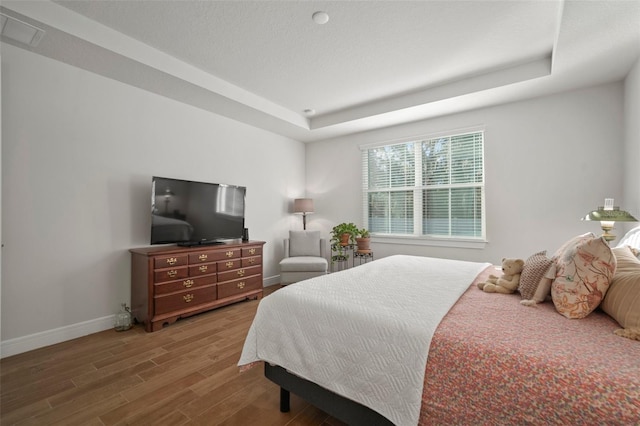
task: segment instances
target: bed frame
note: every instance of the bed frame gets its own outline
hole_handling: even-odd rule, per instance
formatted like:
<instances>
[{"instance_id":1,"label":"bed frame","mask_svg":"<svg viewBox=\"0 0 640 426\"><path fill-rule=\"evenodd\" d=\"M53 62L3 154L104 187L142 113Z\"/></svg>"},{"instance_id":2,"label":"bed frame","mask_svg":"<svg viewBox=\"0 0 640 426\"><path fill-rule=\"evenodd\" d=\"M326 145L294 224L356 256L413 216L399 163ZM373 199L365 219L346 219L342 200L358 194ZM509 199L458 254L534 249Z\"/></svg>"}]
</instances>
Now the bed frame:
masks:
<instances>
[{"instance_id":1,"label":"bed frame","mask_svg":"<svg viewBox=\"0 0 640 426\"><path fill-rule=\"evenodd\" d=\"M392 422L385 417L373 410L352 400L340 396L314 383L287 372L284 368L270 364L265 362L265 377L280 386L280 412L290 412L290 392L296 394L316 407L351 426L393 426Z\"/></svg>"}]
</instances>

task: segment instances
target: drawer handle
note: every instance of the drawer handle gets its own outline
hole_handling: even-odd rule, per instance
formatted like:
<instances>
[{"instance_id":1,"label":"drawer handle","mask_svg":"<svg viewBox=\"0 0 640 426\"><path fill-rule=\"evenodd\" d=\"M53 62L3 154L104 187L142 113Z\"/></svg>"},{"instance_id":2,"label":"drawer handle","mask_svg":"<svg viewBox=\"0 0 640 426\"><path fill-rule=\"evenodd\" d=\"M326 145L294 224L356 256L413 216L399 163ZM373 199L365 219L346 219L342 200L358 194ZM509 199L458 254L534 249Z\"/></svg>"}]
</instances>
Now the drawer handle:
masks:
<instances>
[{"instance_id":1,"label":"drawer handle","mask_svg":"<svg viewBox=\"0 0 640 426\"><path fill-rule=\"evenodd\" d=\"M202 254L199 256L199 260L203 261L207 259L208 257L208 255L206 254Z\"/></svg>"},{"instance_id":2,"label":"drawer handle","mask_svg":"<svg viewBox=\"0 0 640 426\"><path fill-rule=\"evenodd\" d=\"M249 258L249 260L248 260L250 264L252 264L256 262L256 259L254 258Z\"/></svg>"},{"instance_id":3,"label":"drawer handle","mask_svg":"<svg viewBox=\"0 0 640 426\"><path fill-rule=\"evenodd\" d=\"M226 256L228 257L232 257L234 253L233 251L228 251L227 253L226 251Z\"/></svg>"},{"instance_id":4,"label":"drawer handle","mask_svg":"<svg viewBox=\"0 0 640 426\"><path fill-rule=\"evenodd\" d=\"M249 251L249 252L251 255L255 254L256 250L255 248L251 248Z\"/></svg>"},{"instance_id":5,"label":"drawer handle","mask_svg":"<svg viewBox=\"0 0 640 426\"><path fill-rule=\"evenodd\" d=\"M183 300L187 303L191 302L194 298L194 295L192 294L187 294L183 296Z\"/></svg>"},{"instance_id":6,"label":"drawer handle","mask_svg":"<svg viewBox=\"0 0 640 426\"><path fill-rule=\"evenodd\" d=\"M237 271L237 275L240 276L244 276L245 274L245 270L243 269L241 269Z\"/></svg>"},{"instance_id":7,"label":"drawer handle","mask_svg":"<svg viewBox=\"0 0 640 426\"><path fill-rule=\"evenodd\" d=\"M237 284L237 288L239 289L243 289L245 287L245 283L244 282L240 282Z\"/></svg>"},{"instance_id":8,"label":"drawer handle","mask_svg":"<svg viewBox=\"0 0 640 426\"><path fill-rule=\"evenodd\" d=\"M177 262L177 258L173 257L166 259L166 263L169 265L175 265Z\"/></svg>"},{"instance_id":9,"label":"drawer handle","mask_svg":"<svg viewBox=\"0 0 640 426\"><path fill-rule=\"evenodd\" d=\"M183 280L183 285L185 288L189 288L193 286L194 282L193 280L189 279L184 281Z\"/></svg>"},{"instance_id":10,"label":"drawer handle","mask_svg":"<svg viewBox=\"0 0 640 426\"><path fill-rule=\"evenodd\" d=\"M171 270L167 272L167 275L172 278L176 276L178 272L177 270Z\"/></svg>"},{"instance_id":11,"label":"drawer handle","mask_svg":"<svg viewBox=\"0 0 640 426\"><path fill-rule=\"evenodd\" d=\"M208 268L208 266L207 265L203 265L199 267L200 272L206 272Z\"/></svg>"},{"instance_id":12,"label":"drawer handle","mask_svg":"<svg viewBox=\"0 0 640 426\"><path fill-rule=\"evenodd\" d=\"M234 264L232 261L230 261L226 263L227 268L232 268Z\"/></svg>"}]
</instances>

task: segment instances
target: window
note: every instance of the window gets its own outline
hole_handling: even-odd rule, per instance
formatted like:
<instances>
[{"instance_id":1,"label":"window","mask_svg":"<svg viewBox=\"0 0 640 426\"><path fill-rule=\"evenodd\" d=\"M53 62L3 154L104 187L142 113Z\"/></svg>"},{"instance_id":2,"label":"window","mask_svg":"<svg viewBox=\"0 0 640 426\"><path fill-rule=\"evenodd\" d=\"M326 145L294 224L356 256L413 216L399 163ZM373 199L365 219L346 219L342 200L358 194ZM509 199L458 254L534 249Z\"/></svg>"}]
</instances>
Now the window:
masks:
<instances>
[{"instance_id":1,"label":"window","mask_svg":"<svg viewBox=\"0 0 640 426\"><path fill-rule=\"evenodd\" d=\"M363 199L365 222L373 235L405 236L412 237L462 239L485 239L483 145L484 135L482 131L472 132L406 141L401 143L362 147L363 167Z\"/></svg>"}]
</instances>

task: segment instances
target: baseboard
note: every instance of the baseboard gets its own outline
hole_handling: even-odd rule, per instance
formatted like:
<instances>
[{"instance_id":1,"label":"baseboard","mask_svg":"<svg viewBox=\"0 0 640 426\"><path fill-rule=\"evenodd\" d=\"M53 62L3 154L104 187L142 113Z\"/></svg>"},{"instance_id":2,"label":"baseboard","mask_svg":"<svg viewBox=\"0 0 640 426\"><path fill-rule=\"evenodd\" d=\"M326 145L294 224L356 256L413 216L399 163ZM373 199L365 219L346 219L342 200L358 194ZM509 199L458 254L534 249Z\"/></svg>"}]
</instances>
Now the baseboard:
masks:
<instances>
[{"instance_id":1,"label":"baseboard","mask_svg":"<svg viewBox=\"0 0 640 426\"><path fill-rule=\"evenodd\" d=\"M66 341L90 334L106 330L114 327L115 314L104 317L95 319L75 324L8 340L0 342L0 358L4 358Z\"/></svg>"},{"instance_id":2,"label":"baseboard","mask_svg":"<svg viewBox=\"0 0 640 426\"><path fill-rule=\"evenodd\" d=\"M265 286L265 287L279 284L281 280L280 279L280 275L276 275L276 276L269 277L265 277L263 280L263 286Z\"/></svg>"},{"instance_id":3,"label":"baseboard","mask_svg":"<svg viewBox=\"0 0 640 426\"><path fill-rule=\"evenodd\" d=\"M115 314L104 317L95 319L63 327L0 342L0 358L4 358L48 346L109 329L114 327ZM280 275L266 278L262 281L264 286L276 285L280 283Z\"/></svg>"}]
</instances>

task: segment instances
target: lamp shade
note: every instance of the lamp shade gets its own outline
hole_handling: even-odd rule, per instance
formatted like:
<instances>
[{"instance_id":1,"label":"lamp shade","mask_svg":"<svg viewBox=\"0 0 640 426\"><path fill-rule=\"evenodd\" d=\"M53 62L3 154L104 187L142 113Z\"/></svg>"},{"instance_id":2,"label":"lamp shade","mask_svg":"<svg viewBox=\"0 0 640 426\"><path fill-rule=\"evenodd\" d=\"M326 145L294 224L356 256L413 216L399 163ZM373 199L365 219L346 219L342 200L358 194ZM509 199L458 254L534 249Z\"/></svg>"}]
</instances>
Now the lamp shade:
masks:
<instances>
[{"instance_id":1,"label":"lamp shade","mask_svg":"<svg viewBox=\"0 0 640 426\"><path fill-rule=\"evenodd\" d=\"M308 198L302 198L300 199L295 199L294 202L294 213L301 213L306 214L315 212L314 211L314 209L313 200Z\"/></svg>"},{"instance_id":2,"label":"lamp shade","mask_svg":"<svg viewBox=\"0 0 640 426\"><path fill-rule=\"evenodd\" d=\"M582 220L593 221L630 222L634 222L638 220L627 212L616 207L612 210L606 210L601 207L597 210L592 211L585 216Z\"/></svg>"},{"instance_id":3,"label":"lamp shade","mask_svg":"<svg viewBox=\"0 0 640 426\"><path fill-rule=\"evenodd\" d=\"M598 207L598 209L588 213L582 220L596 220L602 222L636 222L639 220L634 217L629 212L622 210L618 206L614 206L612 197L605 200L605 205Z\"/></svg>"}]
</instances>

